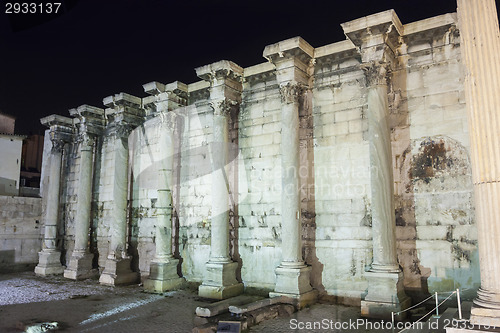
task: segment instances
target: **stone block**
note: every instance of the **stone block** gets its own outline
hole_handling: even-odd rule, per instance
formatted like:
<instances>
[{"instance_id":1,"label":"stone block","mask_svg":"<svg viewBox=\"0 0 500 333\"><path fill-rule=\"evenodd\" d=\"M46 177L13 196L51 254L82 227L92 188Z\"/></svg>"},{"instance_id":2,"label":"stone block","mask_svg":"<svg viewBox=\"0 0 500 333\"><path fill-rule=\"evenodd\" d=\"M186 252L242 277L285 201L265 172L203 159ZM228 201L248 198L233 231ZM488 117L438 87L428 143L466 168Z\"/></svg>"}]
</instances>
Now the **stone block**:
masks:
<instances>
[{"instance_id":1,"label":"stone block","mask_svg":"<svg viewBox=\"0 0 500 333\"><path fill-rule=\"evenodd\" d=\"M448 92L436 94L429 95L425 97L425 105L427 109L434 109L440 107L449 106L458 104L458 92L454 91L450 92Z\"/></svg>"}]
</instances>

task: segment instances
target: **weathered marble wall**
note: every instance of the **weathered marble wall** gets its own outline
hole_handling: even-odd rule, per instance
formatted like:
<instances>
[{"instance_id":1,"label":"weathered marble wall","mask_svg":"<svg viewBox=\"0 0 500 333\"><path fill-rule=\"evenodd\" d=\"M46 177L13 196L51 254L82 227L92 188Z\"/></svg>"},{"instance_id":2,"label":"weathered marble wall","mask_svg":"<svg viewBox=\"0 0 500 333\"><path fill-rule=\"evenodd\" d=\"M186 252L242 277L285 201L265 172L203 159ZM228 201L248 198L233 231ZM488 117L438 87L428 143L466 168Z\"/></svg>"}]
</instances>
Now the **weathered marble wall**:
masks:
<instances>
[{"instance_id":1,"label":"weathered marble wall","mask_svg":"<svg viewBox=\"0 0 500 333\"><path fill-rule=\"evenodd\" d=\"M359 299L368 286L362 274L371 262L370 166L369 155L367 111L367 99L364 76L359 66L360 60L352 44L346 41L325 46L316 51L322 56L317 58L315 70L315 84L313 92L315 197L316 207L316 253L321 265L317 271L313 270L313 281L328 294L343 297Z\"/></svg>"},{"instance_id":2,"label":"weathered marble wall","mask_svg":"<svg viewBox=\"0 0 500 333\"><path fill-rule=\"evenodd\" d=\"M273 289L275 281L275 268L279 265L281 258L281 173L280 144L282 139L280 134L281 126L281 104L278 86L272 65L268 63L244 69L247 77L243 92L243 101L239 117L240 122L239 139L238 144L244 163L240 163L239 188L239 249L242 261L242 278L244 283L250 287Z\"/></svg>"},{"instance_id":3,"label":"weathered marble wall","mask_svg":"<svg viewBox=\"0 0 500 333\"><path fill-rule=\"evenodd\" d=\"M439 291L477 287L479 280L476 228L474 222L473 196L464 90L464 71L461 64L459 31L456 26L456 14L449 14L405 25L406 44L402 50L401 59L405 67L394 75L399 86L392 91L392 118L394 129L392 137L394 159L393 163L395 179L396 217L399 261L404 263L405 284L408 289Z\"/></svg>"}]
</instances>

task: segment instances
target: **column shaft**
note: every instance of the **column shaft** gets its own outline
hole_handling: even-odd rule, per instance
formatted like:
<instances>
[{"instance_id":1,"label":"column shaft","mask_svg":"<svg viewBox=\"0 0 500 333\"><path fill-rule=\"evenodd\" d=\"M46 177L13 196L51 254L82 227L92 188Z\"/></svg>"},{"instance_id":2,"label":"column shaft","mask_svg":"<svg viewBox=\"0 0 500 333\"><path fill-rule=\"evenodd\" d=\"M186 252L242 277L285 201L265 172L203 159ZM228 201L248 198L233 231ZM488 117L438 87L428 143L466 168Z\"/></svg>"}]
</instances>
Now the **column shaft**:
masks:
<instances>
[{"instance_id":1,"label":"column shaft","mask_svg":"<svg viewBox=\"0 0 500 333\"><path fill-rule=\"evenodd\" d=\"M361 303L361 315L365 317L380 318L391 318L391 312L398 312L410 306L412 300L404 293L403 274L399 268L397 260L395 226L394 193L394 187L391 144L391 134L388 119L389 114L387 74L389 68L387 63L371 62L362 65L367 81L367 102L368 108L367 117L368 123L371 199L373 260L370 270L364 274L368 282L368 288L367 293ZM398 320L404 319L404 313L395 315Z\"/></svg>"},{"instance_id":2,"label":"column shaft","mask_svg":"<svg viewBox=\"0 0 500 333\"><path fill-rule=\"evenodd\" d=\"M213 119L213 130L212 161L213 168L212 177L212 214L211 237L211 245L210 262L229 262L229 215L228 208L229 202L227 178L225 171L225 167L228 157L228 118L224 115L214 114Z\"/></svg>"},{"instance_id":3,"label":"column shaft","mask_svg":"<svg viewBox=\"0 0 500 333\"><path fill-rule=\"evenodd\" d=\"M135 283L138 278L138 273L131 270L131 258L127 252L127 231L128 183L129 170L128 165L128 139L132 129L139 126L143 122L145 113L142 107L142 100L135 96L124 93L120 93L103 99L103 104L107 106L106 113L108 120L107 127L104 132L106 136L103 149L109 154L105 157L110 163L112 168L106 176L111 180L112 190L111 214L108 221L109 225L109 247L108 254L104 269L99 280L101 284L110 285L115 285Z\"/></svg>"},{"instance_id":4,"label":"column shaft","mask_svg":"<svg viewBox=\"0 0 500 333\"><path fill-rule=\"evenodd\" d=\"M199 295L207 298L224 299L243 293L244 287L237 279L238 262L233 261L229 254L229 183L225 168L228 162L229 126L230 117L239 111L241 100L243 69L235 63L224 60L195 69L197 75L210 83L210 96L209 103L213 111L213 137L211 146L212 168L212 182L211 186L212 190L211 219L211 240L209 261L206 263L203 283L199 288Z\"/></svg>"},{"instance_id":5,"label":"column shaft","mask_svg":"<svg viewBox=\"0 0 500 333\"><path fill-rule=\"evenodd\" d=\"M38 264L34 269L35 274L44 276L51 275L62 274L64 269L61 263L61 253L57 247L57 240L59 213L59 204L60 200L59 196L60 190L62 158L64 148L64 144L72 139L72 129L73 123L71 119L57 115L51 115L41 119L42 124L50 127L49 133L52 144L49 161L49 181L47 185L47 194L43 198L43 203L46 209L43 223L45 227L44 238L44 245L42 250L39 254L39 259Z\"/></svg>"},{"instance_id":6,"label":"column shaft","mask_svg":"<svg viewBox=\"0 0 500 333\"><path fill-rule=\"evenodd\" d=\"M395 240L395 222L393 192L392 155L391 151L390 132L388 124L388 114L387 85L383 84L377 84L368 88L368 122L369 142L372 216L373 244L373 261L371 271L398 271L399 269L397 262Z\"/></svg>"},{"instance_id":7,"label":"column shaft","mask_svg":"<svg viewBox=\"0 0 500 333\"><path fill-rule=\"evenodd\" d=\"M127 223L127 209L128 163L128 148L124 140L118 136L115 136L114 141L115 155L114 166L113 199L113 213L112 220L110 224L110 246L109 257L116 258L123 258L127 257L126 251Z\"/></svg>"},{"instance_id":8,"label":"column shaft","mask_svg":"<svg viewBox=\"0 0 500 333\"><path fill-rule=\"evenodd\" d=\"M475 197L476 219L478 235L479 258L481 277L481 286L471 312L471 322L477 324L500 326L500 263L498 259L500 255L500 207L498 203L500 199L500 115L498 111L500 100L500 36L495 0L458 0L458 6L461 40L461 49L466 71L465 89L468 114L469 133L471 141L471 159Z\"/></svg>"},{"instance_id":9,"label":"column shaft","mask_svg":"<svg viewBox=\"0 0 500 333\"><path fill-rule=\"evenodd\" d=\"M51 160L48 191L47 196L47 201L44 240L46 250L56 250L57 227L59 207L60 176L61 172L62 147L60 148L53 148L51 154Z\"/></svg>"},{"instance_id":10,"label":"column shaft","mask_svg":"<svg viewBox=\"0 0 500 333\"><path fill-rule=\"evenodd\" d=\"M280 92L282 101L281 108L281 155L282 177L282 192L281 196L282 206L282 235L281 239L282 257L282 262L276 269L276 283L274 292L269 293L270 297L285 296L293 298L298 309L314 302L318 293L312 289L310 282L311 267L306 265L302 257L301 225L300 210L299 175L300 155L299 139L299 110L304 92L304 85L293 81L285 83L281 82Z\"/></svg>"},{"instance_id":11,"label":"column shaft","mask_svg":"<svg viewBox=\"0 0 500 333\"><path fill-rule=\"evenodd\" d=\"M282 135L281 146L282 186L282 193L281 195L282 203L282 265L303 266L301 242L300 207L298 170L299 172L299 125L298 102L282 104L281 137Z\"/></svg>"},{"instance_id":12,"label":"column shaft","mask_svg":"<svg viewBox=\"0 0 500 333\"><path fill-rule=\"evenodd\" d=\"M155 241L156 251L155 259L165 259L172 258L172 231L171 233L172 225L172 197L170 189L162 189L158 191L158 199L157 203L158 207L157 219L156 228L156 237Z\"/></svg>"},{"instance_id":13,"label":"column shaft","mask_svg":"<svg viewBox=\"0 0 500 333\"><path fill-rule=\"evenodd\" d=\"M179 288L184 283L184 279L178 276L179 259L174 258L172 251L172 198L174 163L174 141L173 130L175 122L171 120L174 116L169 114L171 122L167 122L167 128L160 128L160 154L159 183L157 207L156 237L155 242L156 254L150 265L150 274L147 280L144 281L144 290L156 293Z\"/></svg>"},{"instance_id":14,"label":"column shaft","mask_svg":"<svg viewBox=\"0 0 500 333\"><path fill-rule=\"evenodd\" d=\"M93 254L89 253L88 246L91 207L92 189L92 177L93 147L91 142L85 134L80 142L80 164L79 177L77 189L77 203L75 221L75 244L72 255L67 266L67 268L64 272L64 277L75 280L90 278L98 272L92 268L93 263Z\"/></svg>"},{"instance_id":15,"label":"column shaft","mask_svg":"<svg viewBox=\"0 0 500 333\"><path fill-rule=\"evenodd\" d=\"M90 219L92 190L92 165L93 157L92 146L82 144L81 147L79 179L78 187L77 191L78 195L78 200L76 209L75 226L75 243L74 252L87 252L88 247Z\"/></svg>"}]
</instances>

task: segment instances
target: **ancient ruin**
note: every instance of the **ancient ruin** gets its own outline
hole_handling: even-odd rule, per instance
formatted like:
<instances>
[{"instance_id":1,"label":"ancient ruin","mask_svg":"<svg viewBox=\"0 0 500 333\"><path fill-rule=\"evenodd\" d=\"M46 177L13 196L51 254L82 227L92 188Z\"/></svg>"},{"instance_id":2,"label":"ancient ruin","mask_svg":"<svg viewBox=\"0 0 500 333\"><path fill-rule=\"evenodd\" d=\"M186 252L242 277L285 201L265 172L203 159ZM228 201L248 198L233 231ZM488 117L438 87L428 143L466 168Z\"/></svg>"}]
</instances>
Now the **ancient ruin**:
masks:
<instances>
[{"instance_id":1,"label":"ancient ruin","mask_svg":"<svg viewBox=\"0 0 500 333\"><path fill-rule=\"evenodd\" d=\"M498 135L498 120L491 109L491 118L468 117L468 107L475 102L475 93L465 93L466 72L462 53L473 48L461 34L456 12L402 25L393 9L342 24L347 40L315 48L299 36L264 47L265 62L244 69L227 59L195 69L199 82L147 83L142 86L149 97L140 98L123 92L104 98L102 107L83 105L69 111L71 117L54 115L41 119L47 130L42 181L44 243L35 272L40 275L60 274L76 280L98 275L101 284L116 285L143 281L145 289L154 293L179 288L186 283L198 283L200 296L222 300L246 292L268 292L270 297L289 296L299 308L321 297L360 307L364 317L385 317L411 305L411 295L467 289L473 298L481 282L480 300L500 289L487 270L496 274L499 266L491 261L489 267L480 271L478 241L483 242L481 256L497 260L491 251L498 228L478 227L489 223L488 208L474 209L474 187L478 204L483 201L483 187L496 185L498 163L490 165L491 177L481 178L482 152L477 153L475 138L488 123L489 132ZM475 318L498 316L498 306L490 310L475 310ZM498 147L488 147L489 151L498 159ZM473 120L474 134L468 131Z\"/></svg>"}]
</instances>

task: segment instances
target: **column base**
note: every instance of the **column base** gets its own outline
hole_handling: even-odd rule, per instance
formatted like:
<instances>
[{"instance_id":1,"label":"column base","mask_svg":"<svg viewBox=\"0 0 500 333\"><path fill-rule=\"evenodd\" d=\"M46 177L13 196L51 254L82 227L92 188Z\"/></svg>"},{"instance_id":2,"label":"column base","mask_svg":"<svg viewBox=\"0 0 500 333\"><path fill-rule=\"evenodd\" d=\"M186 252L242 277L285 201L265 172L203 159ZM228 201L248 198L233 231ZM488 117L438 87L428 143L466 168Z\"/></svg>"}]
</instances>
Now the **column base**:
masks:
<instances>
[{"instance_id":1,"label":"column base","mask_svg":"<svg viewBox=\"0 0 500 333\"><path fill-rule=\"evenodd\" d=\"M92 265L94 254L77 252L73 252L66 270L64 270L64 277L69 279L76 280L81 280L94 277L98 274L97 269L93 269Z\"/></svg>"},{"instance_id":2,"label":"column base","mask_svg":"<svg viewBox=\"0 0 500 333\"><path fill-rule=\"evenodd\" d=\"M112 286L130 284L136 283L139 276L137 272L133 272L130 268L131 258L122 258L118 259L114 258L108 258L106 261L105 267L100 277L99 282L100 284Z\"/></svg>"},{"instance_id":3,"label":"column base","mask_svg":"<svg viewBox=\"0 0 500 333\"><path fill-rule=\"evenodd\" d=\"M473 302L473 306L471 312L470 323L476 325L495 327L500 327L500 294L480 288L477 292L477 298Z\"/></svg>"},{"instance_id":4,"label":"column base","mask_svg":"<svg viewBox=\"0 0 500 333\"><path fill-rule=\"evenodd\" d=\"M292 266L280 265L275 269L276 277L276 283L275 290L269 294L269 297L273 297L284 296L292 298L294 305L298 307L299 309L312 304L316 301L318 292L312 289L310 282L310 273L312 268L310 266L302 265L296 267Z\"/></svg>"},{"instance_id":5,"label":"column base","mask_svg":"<svg viewBox=\"0 0 500 333\"><path fill-rule=\"evenodd\" d=\"M42 250L39 254L39 262L34 271L36 275L44 276L53 275L58 275L63 274L64 270L64 265L63 267L60 260L61 252L57 250L50 251Z\"/></svg>"},{"instance_id":6,"label":"column base","mask_svg":"<svg viewBox=\"0 0 500 333\"><path fill-rule=\"evenodd\" d=\"M244 285L236 280L236 270L238 266L238 262L217 263L219 262L207 262L206 267L205 277L202 285L199 286L199 296L207 298L222 300L242 294L244 290Z\"/></svg>"},{"instance_id":7,"label":"column base","mask_svg":"<svg viewBox=\"0 0 500 333\"><path fill-rule=\"evenodd\" d=\"M368 281L368 292L364 299L361 302L361 316L369 318L373 318L391 320L391 312L398 312L407 309L411 304L411 299L405 294L403 284L403 272L370 272L372 271L364 273ZM406 316L406 312L395 316L395 320L403 320Z\"/></svg>"},{"instance_id":8,"label":"column base","mask_svg":"<svg viewBox=\"0 0 500 333\"><path fill-rule=\"evenodd\" d=\"M169 259L169 262L152 262L150 268L150 273L149 278L144 281L144 287L145 291L155 293L161 293L169 290L173 290L181 288L185 281L184 278L179 277L177 271L179 260L177 259Z\"/></svg>"}]
</instances>

